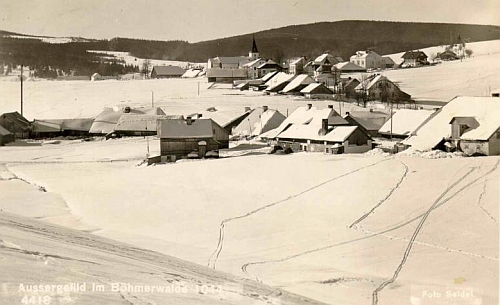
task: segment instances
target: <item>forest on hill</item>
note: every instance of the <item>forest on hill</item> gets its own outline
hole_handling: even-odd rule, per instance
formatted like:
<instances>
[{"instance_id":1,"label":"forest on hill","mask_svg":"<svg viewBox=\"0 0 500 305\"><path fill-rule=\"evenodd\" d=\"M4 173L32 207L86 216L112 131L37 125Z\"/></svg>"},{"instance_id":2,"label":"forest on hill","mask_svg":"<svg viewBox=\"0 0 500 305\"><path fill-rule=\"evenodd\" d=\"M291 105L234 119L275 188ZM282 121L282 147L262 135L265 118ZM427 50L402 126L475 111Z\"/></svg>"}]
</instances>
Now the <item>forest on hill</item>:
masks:
<instances>
[{"instance_id":1,"label":"forest on hill","mask_svg":"<svg viewBox=\"0 0 500 305\"><path fill-rule=\"evenodd\" d=\"M87 50L120 51L142 58L196 62L206 62L208 58L219 56L231 56L246 55L251 48L252 36L255 36L261 57L273 59L280 62L290 58L301 56L314 57L327 51L346 60L358 50L372 49L381 54L389 54L432 46L456 43L459 35L465 42L470 42L500 39L500 26L435 23L395 22L378 21L338 21L289 26L255 33L195 43L184 41L160 41L125 38L115 38L108 40L97 40L78 38L71 42L54 44L46 43L34 38L13 38L12 35L23 36L19 34L0 31L0 63L15 65L22 64L38 69L72 71L77 75L89 75L95 72L105 75L114 75L141 70L139 66L128 66L122 62L85 51Z\"/></svg>"}]
</instances>

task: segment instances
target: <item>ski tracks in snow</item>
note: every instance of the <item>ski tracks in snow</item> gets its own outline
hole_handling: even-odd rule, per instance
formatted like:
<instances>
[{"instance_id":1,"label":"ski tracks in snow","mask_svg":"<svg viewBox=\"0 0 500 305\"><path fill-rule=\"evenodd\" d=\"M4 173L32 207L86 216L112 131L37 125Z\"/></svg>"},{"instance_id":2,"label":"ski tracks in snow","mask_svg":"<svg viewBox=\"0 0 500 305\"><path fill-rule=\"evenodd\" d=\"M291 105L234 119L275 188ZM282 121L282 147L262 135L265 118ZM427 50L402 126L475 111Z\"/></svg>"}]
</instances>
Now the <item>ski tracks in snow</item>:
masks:
<instances>
[{"instance_id":1,"label":"ski tracks in snow","mask_svg":"<svg viewBox=\"0 0 500 305\"><path fill-rule=\"evenodd\" d=\"M386 161L394 159L392 158L387 158L348 172L338 176L336 176L321 183L313 186L307 189L283 199L274 202L253 210L245 214L226 219L221 222L219 229L219 237L217 246L210 259L209 258L208 267L211 268L216 269L216 264L219 257L223 249L225 228L226 224L232 221L248 217L264 210L270 208L274 206L291 200L321 187L329 183L352 174L356 173L360 171L374 166ZM247 267L241 269L245 272Z\"/></svg>"},{"instance_id":2,"label":"ski tracks in snow","mask_svg":"<svg viewBox=\"0 0 500 305\"><path fill-rule=\"evenodd\" d=\"M467 173L444 190L437 200L433 203L429 209L425 212L390 228L384 230L380 232L370 233L370 235L365 236L328 245L327 245L278 259L247 263L242 266L242 270L249 275L248 267L254 265L261 265L271 263L279 263L302 256L318 252L336 247L361 241L378 236L384 236L384 234L394 231L411 223L427 215L432 211L438 208L457 196L482 179L485 178L492 173L497 170L500 162L500 159L491 169L482 175L466 184L445 198L444 197L457 185L473 172L477 168L475 167L471 168ZM488 259L497 260L499 259L485 256L473 254L473 256L477 256ZM470 254L463 251L457 250L456 252L463 254ZM408 256L406 255L404 259L401 260L403 266ZM411 244L415 243L415 239L410 239ZM376 294L378 298L378 292L382 289L379 289ZM394 273L398 275L400 270ZM417 235L421 228L416 231Z\"/></svg>"}]
</instances>

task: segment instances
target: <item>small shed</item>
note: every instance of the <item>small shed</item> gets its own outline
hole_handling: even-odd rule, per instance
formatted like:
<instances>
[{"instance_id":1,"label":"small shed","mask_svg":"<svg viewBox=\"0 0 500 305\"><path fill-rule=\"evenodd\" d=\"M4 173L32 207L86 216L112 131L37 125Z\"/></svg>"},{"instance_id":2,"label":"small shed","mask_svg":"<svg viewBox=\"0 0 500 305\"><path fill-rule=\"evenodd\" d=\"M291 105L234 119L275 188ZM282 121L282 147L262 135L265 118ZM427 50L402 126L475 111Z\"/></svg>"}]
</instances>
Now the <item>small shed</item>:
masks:
<instances>
[{"instance_id":1,"label":"small shed","mask_svg":"<svg viewBox=\"0 0 500 305\"><path fill-rule=\"evenodd\" d=\"M98 73L95 73L91 75L91 81L97 81L102 80L102 76Z\"/></svg>"}]
</instances>

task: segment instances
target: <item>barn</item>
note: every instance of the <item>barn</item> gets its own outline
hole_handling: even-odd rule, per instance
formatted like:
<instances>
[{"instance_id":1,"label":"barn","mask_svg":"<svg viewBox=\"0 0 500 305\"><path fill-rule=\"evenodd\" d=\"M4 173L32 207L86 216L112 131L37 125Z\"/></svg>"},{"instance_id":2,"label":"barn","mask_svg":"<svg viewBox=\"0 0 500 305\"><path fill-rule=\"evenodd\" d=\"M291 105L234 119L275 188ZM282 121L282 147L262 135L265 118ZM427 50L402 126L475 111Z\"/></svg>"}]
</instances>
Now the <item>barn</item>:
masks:
<instances>
[{"instance_id":1,"label":"barn","mask_svg":"<svg viewBox=\"0 0 500 305\"><path fill-rule=\"evenodd\" d=\"M169 65L170 66L154 66L151 72L151 78L180 78L186 71L186 70L182 68L177 66L173 66Z\"/></svg>"},{"instance_id":2,"label":"barn","mask_svg":"<svg viewBox=\"0 0 500 305\"><path fill-rule=\"evenodd\" d=\"M299 92L302 94L307 98L310 99L332 99L333 97L333 91L324 85L320 83L311 83Z\"/></svg>"}]
</instances>

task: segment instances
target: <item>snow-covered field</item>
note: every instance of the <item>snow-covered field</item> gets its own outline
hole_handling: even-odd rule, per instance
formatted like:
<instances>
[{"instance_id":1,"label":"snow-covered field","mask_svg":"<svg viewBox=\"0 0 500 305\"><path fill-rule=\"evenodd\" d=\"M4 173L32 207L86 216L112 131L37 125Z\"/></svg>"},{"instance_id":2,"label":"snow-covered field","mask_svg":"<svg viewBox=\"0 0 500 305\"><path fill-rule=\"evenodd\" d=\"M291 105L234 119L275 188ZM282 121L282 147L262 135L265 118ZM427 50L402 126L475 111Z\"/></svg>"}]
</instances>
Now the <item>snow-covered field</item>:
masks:
<instances>
[{"instance_id":1,"label":"snow-covered field","mask_svg":"<svg viewBox=\"0 0 500 305\"><path fill-rule=\"evenodd\" d=\"M78 281L109 283L134 281L141 284L175 281L177 273L163 270L177 267L190 274L188 283L217 283L241 276L330 304L372 304L372 292L378 291L378 304L436 304L454 301L461 304L498 304L498 249L499 157L430 159L412 155L389 156L375 153L360 155L328 155L320 153L300 153L289 155L256 155L151 166L142 165L149 144L151 153L159 152L159 141L152 137L89 141L38 142L23 146L0 147L0 268L7 271L12 284L28 279L32 282L48 281L52 283ZM222 124L242 113L245 106L268 106L285 114L310 101L298 97L265 96L261 93L234 91L223 85L210 89L205 79L171 79L165 80L81 82L25 81L25 114L28 119L94 117L107 105L151 106L151 90L154 94L154 103L168 114L187 114L200 112ZM157 295L115 295L96 300L94 295L82 296L80 304L128 301L132 304L214 303L229 304L260 302L291 304L309 302L293 297L275 300L271 288L251 288L240 302L233 299L209 298L196 293L173 299L163 299ZM393 71L416 86L426 77L441 81L446 75L424 72L447 68L448 73L472 69L471 74L488 74L498 54L490 54L434 67ZM19 82L0 82L1 100L0 113L19 110ZM459 80L452 77L443 88L432 93L435 98L460 91ZM208 267L194 267L186 263L158 264L168 258L136 247L156 251ZM0 290L0 303L18 301L5 295L5 284ZM36 218L50 225L10 216L6 212ZM311 101L320 108L332 103L337 111L342 104L325 101ZM467 92L476 92L484 83L471 81ZM344 103L342 114L357 107ZM59 225L91 233L72 231L52 226ZM209 273L212 268L232 274ZM100 237L130 244L125 246ZM447 292L456 293L454 298L447 296ZM205 111L215 106L216 112Z\"/></svg>"},{"instance_id":2,"label":"snow-covered field","mask_svg":"<svg viewBox=\"0 0 500 305\"><path fill-rule=\"evenodd\" d=\"M405 261L395 282L379 293L380 304L402 304L430 289L438 291L472 289L475 296L483 300L483 304L495 304L498 299L498 157L478 158L429 159L403 156L390 157L373 155L326 155L318 153L301 153L293 155L261 155L153 166L139 165L145 154L146 139L123 138L104 142L84 142L70 141L57 144L27 147L3 147L1 156L3 167L0 184L0 207L5 212L22 214L60 225L74 227L139 247L153 250L268 284L331 304L371 304L371 293L386 280L390 279L400 263ZM404 261L404 251L417 232L410 255ZM419 222L428 217L420 228Z\"/></svg>"}]
</instances>

